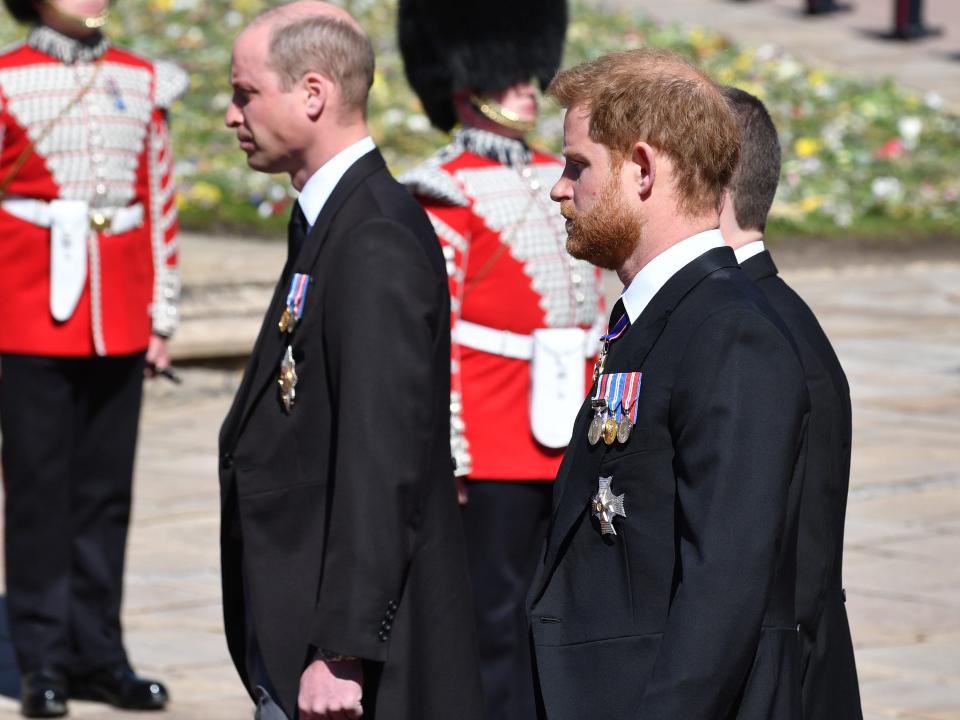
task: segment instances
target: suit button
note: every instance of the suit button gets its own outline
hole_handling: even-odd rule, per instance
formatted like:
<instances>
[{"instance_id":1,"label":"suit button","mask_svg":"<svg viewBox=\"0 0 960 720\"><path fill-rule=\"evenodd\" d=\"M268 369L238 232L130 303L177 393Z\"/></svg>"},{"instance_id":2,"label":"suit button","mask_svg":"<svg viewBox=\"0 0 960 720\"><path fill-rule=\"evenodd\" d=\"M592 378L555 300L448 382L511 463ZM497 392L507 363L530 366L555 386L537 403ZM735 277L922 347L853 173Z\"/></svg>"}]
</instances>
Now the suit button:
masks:
<instances>
[{"instance_id":1,"label":"suit button","mask_svg":"<svg viewBox=\"0 0 960 720\"><path fill-rule=\"evenodd\" d=\"M388 604L388 610L394 612L398 609L398 605L393 601L389 601Z\"/></svg>"},{"instance_id":2,"label":"suit button","mask_svg":"<svg viewBox=\"0 0 960 720\"><path fill-rule=\"evenodd\" d=\"M377 635L378 639L382 642L386 641L388 637L388 635L385 631L381 630Z\"/></svg>"},{"instance_id":3,"label":"suit button","mask_svg":"<svg viewBox=\"0 0 960 720\"><path fill-rule=\"evenodd\" d=\"M386 620L385 620L381 622L381 627L383 631L388 632L390 631L392 627L390 622Z\"/></svg>"},{"instance_id":4,"label":"suit button","mask_svg":"<svg viewBox=\"0 0 960 720\"><path fill-rule=\"evenodd\" d=\"M221 457L221 468L227 470L232 469L233 465L233 459L232 454L228 452L224 452Z\"/></svg>"}]
</instances>

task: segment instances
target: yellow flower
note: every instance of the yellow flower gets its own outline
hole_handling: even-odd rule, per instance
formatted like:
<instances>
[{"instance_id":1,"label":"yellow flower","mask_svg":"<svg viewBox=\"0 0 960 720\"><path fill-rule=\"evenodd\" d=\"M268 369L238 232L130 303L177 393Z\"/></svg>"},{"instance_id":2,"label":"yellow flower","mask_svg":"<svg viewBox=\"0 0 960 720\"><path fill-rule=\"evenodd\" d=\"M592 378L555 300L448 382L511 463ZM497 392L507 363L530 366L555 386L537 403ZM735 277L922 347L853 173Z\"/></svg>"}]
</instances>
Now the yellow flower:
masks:
<instances>
[{"instance_id":1,"label":"yellow flower","mask_svg":"<svg viewBox=\"0 0 960 720\"><path fill-rule=\"evenodd\" d=\"M729 85L727 84L733 84L736 77L736 74L732 67L723 67L716 72L715 77L721 84Z\"/></svg>"},{"instance_id":2,"label":"yellow flower","mask_svg":"<svg viewBox=\"0 0 960 720\"><path fill-rule=\"evenodd\" d=\"M734 66L737 70L742 72L750 69L754 61L754 53L750 50L744 50L738 55L734 61Z\"/></svg>"},{"instance_id":3,"label":"yellow flower","mask_svg":"<svg viewBox=\"0 0 960 720\"><path fill-rule=\"evenodd\" d=\"M208 208L217 205L222 199L222 192L219 187L208 182L204 181L198 181L187 191L187 200L200 206Z\"/></svg>"},{"instance_id":4,"label":"yellow flower","mask_svg":"<svg viewBox=\"0 0 960 720\"><path fill-rule=\"evenodd\" d=\"M700 26L695 26L690 31L688 37L689 40L692 45L697 48L705 47L708 36L704 28Z\"/></svg>"},{"instance_id":5,"label":"yellow flower","mask_svg":"<svg viewBox=\"0 0 960 720\"><path fill-rule=\"evenodd\" d=\"M810 196L803 199L801 203L801 209L805 214L814 212L820 208L823 204L823 198L819 196Z\"/></svg>"},{"instance_id":6,"label":"yellow flower","mask_svg":"<svg viewBox=\"0 0 960 720\"><path fill-rule=\"evenodd\" d=\"M810 87L815 88L825 84L828 79L825 73L820 70L813 70L808 74L807 80Z\"/></svg>"},{"instance_id":7,"label":"yellow flower","mask_svg":"<svg viewBox=\"0 0 960 720\"><path fill-rule=\"evenodd\" d=\"M797 139L794 145L794 149L797 156L801 158L805 158L814 156L818 154L821 148L821 144L818 139L809 137L802 137Z\"/></svg>"},{"instance_id":8,"label":"yellow flower","mask_svg":"<svg viewBox=\"0 0 960 720\"><path fill-rule=\"evenodd\" d=\"M172 0L151 0L150 5L151 9L155 12L166 12L170 10L172 6Z\"/></svg>"}]
</instances>

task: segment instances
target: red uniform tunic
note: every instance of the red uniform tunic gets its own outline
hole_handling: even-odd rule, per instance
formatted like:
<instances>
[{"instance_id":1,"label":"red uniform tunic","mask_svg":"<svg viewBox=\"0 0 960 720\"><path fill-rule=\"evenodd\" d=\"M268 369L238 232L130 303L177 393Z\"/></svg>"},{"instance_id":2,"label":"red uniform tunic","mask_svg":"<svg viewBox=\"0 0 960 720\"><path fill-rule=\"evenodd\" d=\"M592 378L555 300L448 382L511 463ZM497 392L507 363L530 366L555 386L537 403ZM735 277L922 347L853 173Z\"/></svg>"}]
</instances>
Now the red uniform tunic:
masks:
<instances>
[{"instance_id":1,"label":"red uniform tunic","mask_svg":"<svg viewBox=\"0 0 960 720\"><path fill-rule=\"evenodd\" d=\"M450 145L420 167L400 178L417 196L432 221L447 260L452 310L452 449L460 473L475 479L526 480L553 480L564 450L540 445L531 432L530 407L531 380L529 360L475 349L457 341L458 323L465 322L527 336L539 328L594 328L603 313L599 273L595 268L566 254L566 233L558 205L549 199L549 190L559 177L563 166L555 157L527 150L522 143L476 129L461 130ZM593 366L592 358L584 358L584 386Z\"/></svg>"},{"instance_id":2,"label":"red uniform tunic","mask_svg":"<svg viewBox=\"0 0 960 720\"><path fill-rule=\"evenodd\" d=\"M34 28L27 40L0 54L0 211L0 352L55 356L117 355L144 351L152 332L169 336L177 325L175 303L179 294L175 237L177 228L172 164L165 110L186 88L186 75L173 65L151 62L125 50L110 47L105 39L91 48L69 40L47 27ZM51 228L11 213L12 203L23 201L79 200L88 203L91 217L100 210L111 216L117 209L142 207L142 220L117 232L92 230L88 235L86 281L74 312L63 322L55 320L50 311ZM19 169L16 165L31 141L35 146Z\"/></svg>"}]
</instances>

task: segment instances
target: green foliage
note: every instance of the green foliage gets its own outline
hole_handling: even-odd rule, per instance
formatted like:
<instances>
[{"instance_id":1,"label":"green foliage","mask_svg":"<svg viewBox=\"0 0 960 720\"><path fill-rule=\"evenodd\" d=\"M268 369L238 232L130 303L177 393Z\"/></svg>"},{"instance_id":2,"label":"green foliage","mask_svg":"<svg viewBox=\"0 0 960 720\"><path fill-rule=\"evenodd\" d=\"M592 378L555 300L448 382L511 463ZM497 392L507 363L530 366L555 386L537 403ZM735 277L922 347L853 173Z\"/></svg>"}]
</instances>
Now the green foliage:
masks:
<instances>
[{"instance_id":1,"label":"green foliage","mask_svg":"<svg viewBox=\"0 0 960 720\"><path fill-rule=\"evenodd\" d=\"M772 46L743 48L708 30L661 26L641 15L595 10L576 0L572 8L565 65L571 65L607 52L646 45L672 49L694 60L720 83L737 85L759 96L768 106L780 132L784 152L783 173L770 224L776 234L863 235L867 234L960 236L960 118L945 111L938 96L919 97L890 83L872 84L844 75L810 67ZM112 39L149 57L176 60L191 73L191 93L171 110L183 227L194 230L227 230L258 234L282 234L291 194L287 178L266 176L250 171L222 117L231 97L228 79L232 39L253 16L278 3L261 0L124 0L110 24ZM434 152L447 138L431 128L407 85L395 40L395 0L346 0L342 3L371 34L379 64L369 106L372 132L393 171L403 171ZM547 101L535 141L556 152L561 142L562 114ZM6 25L0 33L13 40L18 29Z\"/></svg>"}]
</instances>

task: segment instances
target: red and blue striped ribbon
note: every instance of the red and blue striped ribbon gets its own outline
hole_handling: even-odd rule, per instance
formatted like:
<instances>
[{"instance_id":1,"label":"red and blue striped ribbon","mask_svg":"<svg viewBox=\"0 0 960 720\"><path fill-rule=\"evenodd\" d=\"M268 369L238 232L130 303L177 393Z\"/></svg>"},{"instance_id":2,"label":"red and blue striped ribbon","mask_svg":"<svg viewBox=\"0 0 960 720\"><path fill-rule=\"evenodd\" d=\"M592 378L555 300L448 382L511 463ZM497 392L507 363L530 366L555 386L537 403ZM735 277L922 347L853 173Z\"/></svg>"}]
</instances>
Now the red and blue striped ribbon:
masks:
<instances>
[{"instance_id":1,"label":"red and blue striped ribbon","mask_svg":"<svg viewBox=\"0 0 960 720\"><path fill-rule=\"evenodd\" d=\"M292 279L286 302L287 307L295 320L299 321L303 313L304 306L310 281L310 276L302 273L295 273Z\"/></svg>"}]
</instances>

